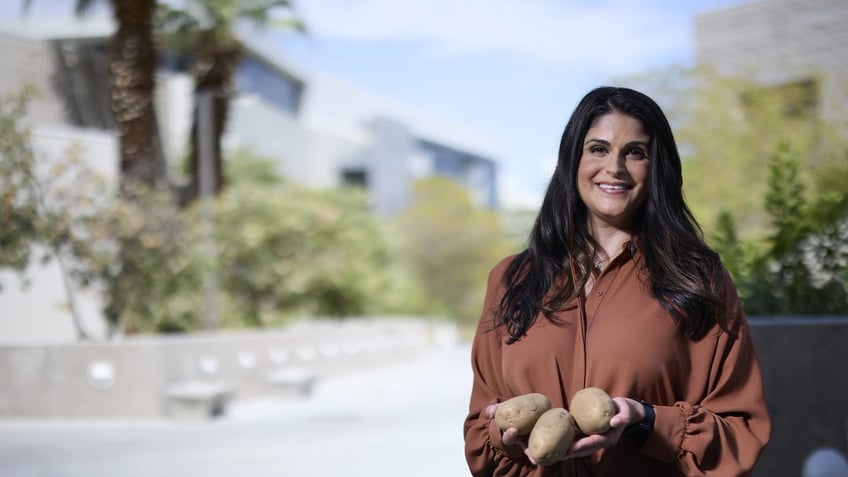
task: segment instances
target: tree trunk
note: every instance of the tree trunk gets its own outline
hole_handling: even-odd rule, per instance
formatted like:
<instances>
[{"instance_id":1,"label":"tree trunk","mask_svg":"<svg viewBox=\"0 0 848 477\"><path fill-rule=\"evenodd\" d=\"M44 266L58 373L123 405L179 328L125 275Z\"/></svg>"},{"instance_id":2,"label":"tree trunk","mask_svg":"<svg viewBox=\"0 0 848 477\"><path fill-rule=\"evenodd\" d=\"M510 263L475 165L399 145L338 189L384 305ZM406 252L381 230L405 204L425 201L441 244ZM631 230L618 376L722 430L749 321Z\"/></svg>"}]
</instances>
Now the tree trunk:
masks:
<instances>
[{"instance_id":1,"label":"tree trunk","mask_svg":"<svg viewBox=\"0 0 848 477\"><path fill-rule=\"evenodd\" d=\"M110 89L112 114L119 141L120 160L120 196L132 200L142 187L164 188L168 186L164 157L160 145L154 103L157 52L154 37L154 17L156 10L156 0L111 0L117 27L109 46ZM121 321L125 300L113 296L107 299L104 314L108 320L110 337L125 325ZM122 280L121 276L128 272L122 268L115 280ZM119 261L125 261L125 251L121 248Z\"/></svg>"},{"instance_id":2,"label":"tree trunk","mask_svg":"<svg viewBox=\"0 0 848 477\"><path fill-rule=\"evenodd\" d=\"M213 93L214 117L214 133L213 164L214 176L213 183L216 194L222 190L224 183L221 140L225 131L229 110L230 98L234 91L234 78L241 56L241 51L238 46L220 47L210 33L200 35L194 61L192 65L192 72L195 79L195 100L201 91L207 91ZM191 134L190 155L190 182L181 201L185 206L199 196L200 176L200 163L198 143L198 109L195 105Z\"/></svg>"},{"instance_id":3,"label":"tree trunk","mask_svg":"<svg viewBox=\"0 0 848 477\"><path fill-rule=\"evenodd\" d=\"M110 63L112 110L120 144L120 188L122 196L131 197L135 188L142 185L154 187L166 187L166 173L159 143L154 103L155 73L157 65L157 56L153 34L153 20L156 9L156 0L112 0L117 29L110 44Z\"/></svg>"}]
</instances>

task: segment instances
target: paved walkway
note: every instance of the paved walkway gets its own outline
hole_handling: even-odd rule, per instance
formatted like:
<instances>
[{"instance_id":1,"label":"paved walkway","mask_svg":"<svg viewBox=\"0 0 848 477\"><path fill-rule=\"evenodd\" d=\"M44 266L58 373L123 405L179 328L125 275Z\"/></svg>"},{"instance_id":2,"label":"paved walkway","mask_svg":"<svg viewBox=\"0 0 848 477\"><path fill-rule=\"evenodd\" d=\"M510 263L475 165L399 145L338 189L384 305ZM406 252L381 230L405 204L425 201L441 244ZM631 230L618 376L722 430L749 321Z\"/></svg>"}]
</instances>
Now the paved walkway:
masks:
<instances>
[{"instance_id":1,"label":"paved walkway","mask_svg":"<svg viewBox=\"0 0 848 477\"><path fill-rule=\"evenodd\" d=\"M270 400L236 404L225 416L209 422L135 421L34 421L0 420L0 475L11 477L185 477L322 477L355 476L456 477L468 475L463 455L462 427L471 381L467 344L441 346L413 360L319 382L312 397L299 400Z\"/></svg>"}]
</instances>

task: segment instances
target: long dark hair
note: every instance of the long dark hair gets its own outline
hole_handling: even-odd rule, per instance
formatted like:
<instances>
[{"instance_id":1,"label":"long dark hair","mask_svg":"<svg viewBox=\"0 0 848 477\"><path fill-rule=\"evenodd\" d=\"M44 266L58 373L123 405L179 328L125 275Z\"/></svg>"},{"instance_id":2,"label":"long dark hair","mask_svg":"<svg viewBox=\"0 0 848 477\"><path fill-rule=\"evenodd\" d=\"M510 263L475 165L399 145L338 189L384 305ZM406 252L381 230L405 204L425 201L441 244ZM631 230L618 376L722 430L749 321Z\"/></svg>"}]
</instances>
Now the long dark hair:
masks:
<instances>
[{"instance_id":1,"label":"long dark hair","mask_svg":"<svg viewBox=\"0 0 848 477\"><path fill-rule=\"evenodd\" d=\"M556 311L569 307L582 292L587 282L593 254L598 245L588 231L587 210L578 193L577 172L586 133L598 117L614 111L636 118L650 137L648 191L633 232L637 238L635 242L643 256L643 264L652 294L680 325L683 335L692 339L701 338L714 323L722 323L724 307L714 288L716 276L721 267L718 255L705 244L702 231L685 202L682 189L681 162L669 123L660 107L645 94L626 88L600 87L589 92L578 104L562 133L557 164L529 238L528 248L516 256L506 269L503 280L506 290L497 310L497 323L506 326L510 344L524 335L540 313L551 319Z\"/></svg>"}]
</instances>

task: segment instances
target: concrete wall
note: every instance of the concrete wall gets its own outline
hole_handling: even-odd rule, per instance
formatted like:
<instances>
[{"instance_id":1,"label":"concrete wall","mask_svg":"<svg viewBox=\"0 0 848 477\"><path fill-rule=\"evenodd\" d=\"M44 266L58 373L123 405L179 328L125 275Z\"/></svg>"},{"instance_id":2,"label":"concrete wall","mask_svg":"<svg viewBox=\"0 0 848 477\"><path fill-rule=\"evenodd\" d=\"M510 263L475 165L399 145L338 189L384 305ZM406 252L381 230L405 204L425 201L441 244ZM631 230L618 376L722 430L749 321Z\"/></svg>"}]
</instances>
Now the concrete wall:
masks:
<instances>
[{"instance_id":1,"label":"concrete wall","mask_svg":"<svg viewBox=\"0 0 848 477\"><path fill-rule=\"evenodd\" d=\"M419 319L365 319L336 322L308 322L280 330L163 336L126 339L113 343L0 347L0 418L161 418L167 416L164 392L172 385L185 382L225 383L235 389L235 400L274 397L279 391L267 380L271 373L281 370L302 370L320 377L391 364L399 360L412 359L426 348L457 339L453 327ZM828 447L848 454L848 345L848 317L836 318L751 319L751 329L763 371L767 403L773 422L772 438L754 475L760 477L798 477L806 459L817 449Z\"/></svg>"},{"instance_id":2,"label":"concrete wall","mask_svg":"<svg viewBox=\"0 0 848 477\"><path fill-rule=\"evenodd\" d=\"M233 389L236 399L271 397L280 392L269 379L270 374L283 370L303 372L318 378L412 358L425 349L447 339L453 339L452 327L421 319L386 319L306 322L280 330L156 336L125 339L119 342L33 346L0 346L0 417L65 418L158 418L167 416L165 391L180 383L198 383L223 384Z\"/></svg>"},{"instance_id":3,"label":"concrete wall","mask_svg":"<svg viewBox=\"0 0 848 477\"><path fill-rule=\"evenodd\" d=\"M835 318L755 318L750 320L752 333L764 376L767 403L773 422L772 438L755 472L757 477L800 477L804 461L814 450L824 447L837 449L845 454L848 450L848 317Z\"/></svg>"}]
</instances>

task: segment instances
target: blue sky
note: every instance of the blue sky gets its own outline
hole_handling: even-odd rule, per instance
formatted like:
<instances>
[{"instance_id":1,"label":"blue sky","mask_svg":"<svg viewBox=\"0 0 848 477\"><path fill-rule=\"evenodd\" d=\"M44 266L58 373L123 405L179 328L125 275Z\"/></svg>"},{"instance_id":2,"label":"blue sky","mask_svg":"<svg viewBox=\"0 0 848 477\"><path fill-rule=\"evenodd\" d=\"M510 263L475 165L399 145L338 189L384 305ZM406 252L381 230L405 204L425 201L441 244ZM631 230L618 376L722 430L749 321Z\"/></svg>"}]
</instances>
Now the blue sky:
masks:
<instances>
[{"instance_id":1,"label":"blue sky","mask_svg":"<svg viewBox=\"0 0 848 477\"><path fill-rule=\"evenodd\" d=\"M672 65L694 64L695 15L750 2L743 0L681 0L675 1L577 0L293 0L296 10L311 32L306 39L280 32L269 35L285 55L305 69L339 77L364 89L426 112L466 125L491 137L498 157L502 201L508 206L538 207L552 169L561 130L580 97L592 87ZM33 0L33 13L71 11L72 0ZM10 0L0 7L0 15L6 16L18 10L20 2Z\"/></svg>"},{"instance_id":2,"label":"blue sky","mask_svg":"<svg viewBox=\"0 0 848 477\"><path fill-rule=\"evenodd\" d=\"M497 143L502 200L509 206L538 207L551 172L562 128L578 100L592 87L667 66L694 64L695 15L749 2L737 0L630 1L478 0L303 0L294 4L311 32L306 40L279 34L280 47L296 62L308 68L344 78L364 88L446 118L466 124L492 137Z\"/></svg>"}]
</instances>

